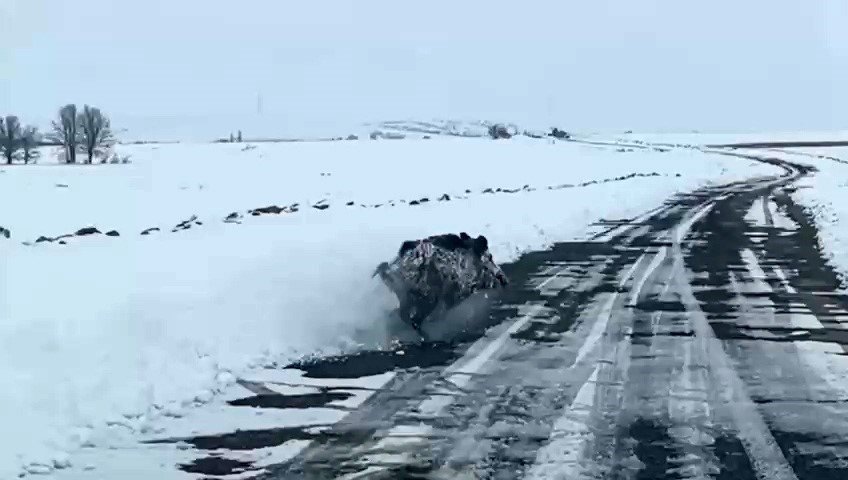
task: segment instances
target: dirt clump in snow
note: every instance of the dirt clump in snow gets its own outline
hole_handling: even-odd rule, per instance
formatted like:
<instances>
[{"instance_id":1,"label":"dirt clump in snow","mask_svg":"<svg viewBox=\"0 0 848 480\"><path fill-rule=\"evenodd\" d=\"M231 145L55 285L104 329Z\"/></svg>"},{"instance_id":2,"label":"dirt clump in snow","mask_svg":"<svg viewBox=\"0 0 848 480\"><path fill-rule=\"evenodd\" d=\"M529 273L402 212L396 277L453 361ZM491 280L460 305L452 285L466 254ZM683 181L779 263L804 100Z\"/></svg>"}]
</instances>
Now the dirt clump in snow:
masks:
<instances>
[{"instance_id":1,"label":"dirt clump in snow","mask_svg":"<svg viewBox=\"0 0 848 480\"><path fill-rule=\"evenodd\" d=\"M257 216L264 214L279 214L288 211L288 207L281 207L274 205L269 205L271 206L262 207L254 209L249 211L250 215ZM230 214L227 219L233 218L234 219L238 218L238 214L236 212L232 212L236 215Z\"/></svg>"},{"instance_id":2,"label":"dirt clump in snow","mask_svg":"<svg viewBox=\"0 0 848 480\"><path fill-rule=\"evenodd\" d=\"M84 236L97 234L101 234L102 232L97 229L98 228L91 226L93 227L85 227L78 230L75 234L75 235L80 236Z\"/></svg>"}]
</instances>

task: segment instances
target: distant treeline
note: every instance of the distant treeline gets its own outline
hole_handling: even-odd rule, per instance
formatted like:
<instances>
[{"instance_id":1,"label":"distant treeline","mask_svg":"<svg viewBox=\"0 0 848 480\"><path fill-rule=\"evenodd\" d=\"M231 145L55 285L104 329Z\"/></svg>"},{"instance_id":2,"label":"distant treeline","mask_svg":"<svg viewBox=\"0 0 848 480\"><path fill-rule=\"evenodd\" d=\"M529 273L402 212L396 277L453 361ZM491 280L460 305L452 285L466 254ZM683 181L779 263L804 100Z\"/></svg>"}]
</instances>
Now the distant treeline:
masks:
<instances>
[{"instance_id":1,"label":"distant treeline","mask_svg":"<svg viewBox=\"0 0 848 480\"><path fill-rule=\"evenodd\" d=\"M37 148L43 146L64 147L60 160L69 164L76 164L79 156L82 163L92 164L95 158L100 158L105 160L115 142L109 118L97 108L86 105L80 111L75 104L69 104L59 109L56 120L52 122L50 131L43 135L35 126L21 124L18 116L12 115L0 116L0 154L7 165L19 162L27 164L36 162L40 155Z\"/></svg>"}]
</instances>

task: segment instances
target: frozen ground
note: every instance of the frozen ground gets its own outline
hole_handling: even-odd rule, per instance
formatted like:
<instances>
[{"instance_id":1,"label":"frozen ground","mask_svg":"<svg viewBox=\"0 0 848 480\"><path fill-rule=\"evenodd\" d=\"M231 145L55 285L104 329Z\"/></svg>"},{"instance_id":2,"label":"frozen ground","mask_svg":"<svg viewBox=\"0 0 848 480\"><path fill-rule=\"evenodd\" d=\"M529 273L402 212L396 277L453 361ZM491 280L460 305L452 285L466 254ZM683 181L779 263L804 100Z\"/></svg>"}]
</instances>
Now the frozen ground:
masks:
<instances>
[{"instance_id":1,"label":"frozen ground","mask_svg":"<svg viewBox=\"0 0 848 480\"><path fill-rule=\"evenodd\" d=\"M359 342L382 344L386 339L381 323L393 299L369 277L377 263L390 257L403 239L460 230L489 236L496 261L508 261L531 249L541 249L555 241L585 237L596 219L630 217L656 206L671 195L710 182L724 182L774 171L770 167L692 150L618 152L611 148L519 138L508 141L439 138L428 140L263 144L257 146L192 144L122 147L134 163L127 165L0 167L0 202L5 205L0 224L11 231L11 239L0 237L3 287L0 291L0 424L15 434L0 439L0 479L23 472L85 471L94 452L121 450L134 437L176 428L171 423L228 392L235 378L264 365L306 355L356 348ZM300 203L300 211L244 218L240 224L222 222L227 214L270 205L288 205ZM39 236L58 236L88 226L121 232L119 238L95 235L25 246ZM191 229L170 232L173 225L196 214ZM586 185L636 173L654 175ZM163 230L143 237L140 230L159 226ZM415 206L407 202L424 197L431 201ZM322 199L329 209L311 208Z\"/></svg>"}]
</instances>

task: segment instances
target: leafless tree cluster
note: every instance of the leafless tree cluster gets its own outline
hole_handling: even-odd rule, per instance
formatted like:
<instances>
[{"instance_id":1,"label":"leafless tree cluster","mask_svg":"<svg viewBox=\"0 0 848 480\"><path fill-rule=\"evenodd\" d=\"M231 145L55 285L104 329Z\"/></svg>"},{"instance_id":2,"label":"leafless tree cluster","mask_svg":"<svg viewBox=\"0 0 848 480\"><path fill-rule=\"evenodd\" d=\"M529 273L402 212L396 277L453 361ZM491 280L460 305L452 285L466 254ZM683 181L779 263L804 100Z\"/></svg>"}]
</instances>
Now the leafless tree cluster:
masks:
<instances>
[{"instance_id":1,"label":"leafless tree cluster","mask_svg":"<svg viewBox=\"0 0 848 480\"><path fill-rule=\"evenodd\" d=\"M51 131L46 135L41 135L36 127L22 125L18 117L11 115L0 117L0 157L8 166L19 160L25 164L34 163L40 156L39 146L47 144L60 145L63 149L62 159L65 163L72 164L77 163L78 157L82 157L82 163L92 164L95 158L106 160L108 153L114 142L110 121L99 109L85 105L81 111L72 103L61 108L51 126Z\"/></svg>"},{"instance_id":2,"label":"leafless tree cluster","mask_svg":"<svg viewBox=\"0 0 848 480\"><path fill-rule=\"evenodd\" d=\"M243 141L242 131L240 130L239 129L237 135L235 135L231 132L228 139L224 138L217 140L217 143L242 143Z\"/></svg>"},{"instance_id":3,"label":"leafless tree cluster","mask_svg":"<svg viewBox=\"0 0 848 480\"><path fill-rule=\"evenodd\" d=\"M36 127L22 125L18 117L13 115L8 115L4 117L0 116L0 154L3 160L7 165L11 165L15 161L22 161L26 164L34 161L38 158L39 154L37 147L40 143L40 136Z\"/></svg>"},{"instance_id":4,"label":"leafless tree cluster","mask_svg":"<svg viewBox=\"0 0 848 480\"><path fill-rule=\"evenodd\" d=\"M95 158L105 158L109 149L114 143L110 120L97 108L86 105L80 112L75 104L67 104L59 110L57 120L53 121L50 139L64 148L64 162L71 164L77 163L78 155L82 155L83 163L92 164Z\"/></svg>"}]
</instances>

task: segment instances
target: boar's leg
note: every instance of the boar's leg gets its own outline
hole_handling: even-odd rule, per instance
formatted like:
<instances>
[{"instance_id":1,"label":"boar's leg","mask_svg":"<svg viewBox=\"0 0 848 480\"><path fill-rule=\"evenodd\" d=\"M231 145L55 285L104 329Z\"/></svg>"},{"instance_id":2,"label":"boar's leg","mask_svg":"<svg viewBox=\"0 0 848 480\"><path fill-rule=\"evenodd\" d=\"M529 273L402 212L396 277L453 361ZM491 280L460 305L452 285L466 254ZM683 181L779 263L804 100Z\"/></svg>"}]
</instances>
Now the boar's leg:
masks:
<instances>
[{"instance_id":1,"label":"boar's leg","mask_svg":"<svg viewBox=\"0 0 848 480\"><path fill-rule=\"evenodd\" d=\"M423 336L422 325L426 318L432 313L436 306L434 300L425 296L412 293L407 296L407 301L403 303L401 308L402 318L420 334Z\"/></svg>"}]
</instances>

